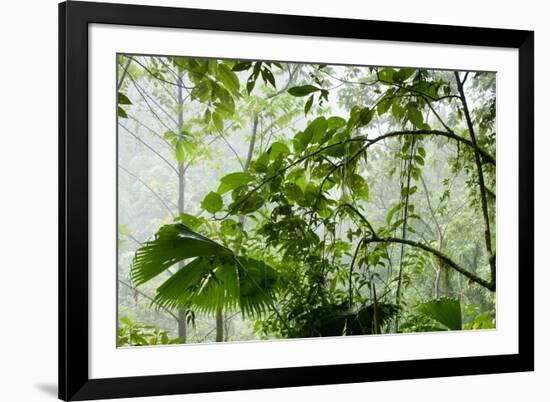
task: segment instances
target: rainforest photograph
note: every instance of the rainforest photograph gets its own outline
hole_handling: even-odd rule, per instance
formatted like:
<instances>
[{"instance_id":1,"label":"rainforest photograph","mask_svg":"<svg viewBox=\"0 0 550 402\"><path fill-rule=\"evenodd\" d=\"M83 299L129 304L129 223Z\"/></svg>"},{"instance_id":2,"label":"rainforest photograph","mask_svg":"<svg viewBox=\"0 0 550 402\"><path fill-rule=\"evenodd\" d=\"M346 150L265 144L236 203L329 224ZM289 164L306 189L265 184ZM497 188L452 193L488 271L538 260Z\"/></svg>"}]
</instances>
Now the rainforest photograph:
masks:
<instances>
[{"instance_id":1,"label":"rainforest photograph","mask_svg":"<svg viewBox=\"0 0 550 402\"><path fill-rule=\"evenodd\" d=\"M404 66L345 65L120 53L116 56L117 136L117 347L279 340L302 338L496 330L496 72L486 71L457 71Z\"/></svg>"}]
</instances>

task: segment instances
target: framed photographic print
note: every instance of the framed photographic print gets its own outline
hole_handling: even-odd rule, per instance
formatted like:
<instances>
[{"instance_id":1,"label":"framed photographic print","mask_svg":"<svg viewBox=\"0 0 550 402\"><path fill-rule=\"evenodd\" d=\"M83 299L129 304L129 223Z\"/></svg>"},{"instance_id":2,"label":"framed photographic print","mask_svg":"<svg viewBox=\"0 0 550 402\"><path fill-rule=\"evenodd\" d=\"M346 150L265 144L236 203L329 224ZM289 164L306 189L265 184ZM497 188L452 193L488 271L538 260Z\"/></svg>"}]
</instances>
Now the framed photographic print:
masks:
<instances>
[{"instance_id":1,"label":"framed photographic print","mask_svg":"<svg viewBox=\"0 0 550 402\"><path fill-rule=\"evenodd\" d=\"M59 265L59 398L78 400L525 371L534 370L533 262L534 32L525 31L69 1L59 5L60 242Z\"/></svg>"}]
</instances>

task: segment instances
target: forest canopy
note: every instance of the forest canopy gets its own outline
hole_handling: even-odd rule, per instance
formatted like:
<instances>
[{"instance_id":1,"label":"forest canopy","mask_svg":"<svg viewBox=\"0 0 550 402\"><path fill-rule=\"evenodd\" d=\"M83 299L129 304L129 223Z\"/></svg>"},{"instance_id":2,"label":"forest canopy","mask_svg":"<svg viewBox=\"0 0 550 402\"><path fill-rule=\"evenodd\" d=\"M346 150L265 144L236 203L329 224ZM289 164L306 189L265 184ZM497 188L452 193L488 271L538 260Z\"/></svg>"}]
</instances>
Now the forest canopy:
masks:
<instances>
[{"instance_id":1,"label":"forest canopy","mask_svg":"<svg viewBox=\"0 0 550 402\"><path fill-rule=\"evenodd\" d=\"M118 346L128 346L445 331L491 329L496 327L496 73L398 67L356 66L121 54L117 57L118 229Z\"/></svg>"}]
</instances>

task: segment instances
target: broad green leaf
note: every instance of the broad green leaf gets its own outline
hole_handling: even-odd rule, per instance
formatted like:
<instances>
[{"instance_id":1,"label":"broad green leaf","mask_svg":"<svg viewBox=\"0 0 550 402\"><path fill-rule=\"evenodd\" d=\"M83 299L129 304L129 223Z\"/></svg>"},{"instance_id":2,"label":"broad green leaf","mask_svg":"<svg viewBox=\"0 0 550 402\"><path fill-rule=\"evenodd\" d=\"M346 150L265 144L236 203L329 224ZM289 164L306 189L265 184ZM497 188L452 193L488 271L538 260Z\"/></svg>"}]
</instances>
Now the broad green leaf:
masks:
<instances>
[{"instance_id":1,"label":"broad green leaf","mask_svg":"<svg viewBox=\"0 0 550 402\"><path fill-rule=\"evenodd\" d=\"M128 117L126 112L123 108L119 106L117 109L118 115L118 117L125 118L127 118Z\"/></svg>"},{"instance_id":2,"label":"broad green leaf","mask_svg":"<svg viewBox=\"0 0 550 402\"><path fill-rule=\"evenodd\" d=\"M217 77L224 85L227 89L233 92L237 92L239 90L240 86L239 80L236 74L224 63L220 63L218 66L218 72Z\"/></svg>"},{"instance_id":3,"label":"broad green leaf","mask_svg":"<svg viewBox=\"0 0 550 402\"><path fill-rule=\"evenodd\" d=\"M123 105L131 105L132 103L126 95L121 92L118 92L118 104Z\"/></svg>"},{"instance_id":4,"label":"broad green leaf","mask_svg":"<svg viewBox=\"0 0 550 402\"><path fill-rule=\"evenodd\" d=\"M451 330L462 330L462 321L461 304L457 299L445 298L439 298L437 299L433 299L418 306L418 311L440 323Z\"/></svg>"},{"instance_id":5,"label":"broad green leaf","mask_svg":"<svg viewBox=\"0 0 550 402\"><path fill-rule=\"evenodd\" d=\"M288 91L290 95L297 97L303 97L315 92L320 91L321 89L315 86L311 85L302 85L304 86L299 86L291 88Z\"/></svg>"},{"instance_id":6,"label":"broad green leaf","mask_svg":"<svg viewBox=\"0 0 550 402\"><path fill-rule=\"evenodd\" d=\"M233 66L232 71L236 72L243 71L247 70L252 67L252 63L250 62L239 62Z\"/></svg>"},{"instance_id":7,"label":"broad green leaf","mask_svg":"<svg viewBox=\"0 0 550 402\"><path fill-rule=\"evenodd\" d=\"M223 207L223 200L220 194L216 192L209 192L203 200L200 207L211 213L215 213L222 209Z\"/></svg>"},{"instance_id":8,"label":"broad green leaf","mask_svg":"<svg viewBox=\"0 0 550 402\"><path fill-rule=\"evenodd\" d=\"M392 104L393 99L391 98L386 98L382 100L377 104L377 112L379 116L383 115L389 109Z\"/></svg>"},{"instance_id":9,"label":"broad green leaf","mask_svg":"<svg viewBox=\"0 0 550 402\"><path fill-rule=\"evenodd\" d=\"M394 73L393 76L393 81L396 82L401 83L403 82L412 76L417 70L412 68L401 68L401 69Z\"/></svg>"},{"instance_id":10,"label":"broad green leaf","mask_svg":"<svg viewBox=\"0 0 550 402\"><path fill-rule=\"evenodd\" d=\"M215 103L216 107L216 112L221 115L226 117L230 117L234 114L235 110L235 104L233 98L229 97L229 98L225 99L222 101Z\"/></svg>"},{"instance_id":11,"label":"broad green leaf","mask_svg":"<svg viewBox=\"0 0 550 402\"><path fill-rule=\"evenodd\" d=\"M286 144L277 141L273 143L270 147L269 153L271 158L271 159L275 159L280 155L286 156L290 154L290 150L288 146Z\"/></svg>"},{"instance_id":12,"label":"broad green leaf","mask_svg":"<svg viewBox=\"0 0 550 402\"><path fill-rule=\"evenodd\" d=\"M329 130L333 129L337 129L342 127L345 126L346 122L347 121L343 118L338 116L333 116L328 119L327 120L327 125Z\"/></svg>"},{"instance_id":13,"label":"broad green leaf","mask_svg":"<svg viewBox=\"0 0 550 402\"><path fill-rule=\"evenodd\" d=\"M265 201L258 193L252 193L248 195L244 195L243 197L237 198L235 202L229 206L229 210L234 214L249 214L254 212L261 208L264 205Z\"/></svg>"},{"instance_id":14,"label":"broad green leaf","mask_svg":"<svg viewBox=\"0 0 550 402\"><path fill-rule=\"evenodd\" d=\"M424 122L422 114L414 105L410 104L409 103L407 110L407 117L410 122L415 126L421 130L424 126Z\"/></svg>"},{"instance_id":15,"label":"broad green leaf","mask_svg":"<svg viewBox=\"0 0 550 402\"><path fill-rule=\"evenodd\" d=\"M394 82L393 79L395 72L395 70L391 68L385 68L379 71L379 79L385 83L392 83Z\"/></svg>"},{"instance_id":16,"label":"broad green leaf","mask_svg":"<svg viewBox=\"0 0 550 402\"><path fill-rule=\"evenodd\" d=\"M289 174L287 176L287 180L288 182L292 182L298 185L302 190L303 191L306 187L306 177L305 175L306 169L300 167L292 169Z\"/></svg>"},{"instance_id":17,"label":"broad green leaf","mask_svg":"<svg viewBox=\"0 0 550 402\"><path fill-rule=\"evenodd\" d=\"M259 156L256 160L251 161L249 168L251 172L265 173L267 172L270 159L270 154L266 152L263 153L263 154Z\"/></svg>"},{"instance_id":18,"label":"broad green leaf","mask_svg":"<svg viewBox=\"0 0 550 402\"><path fill-rule=\"evenodd\" d=\"M219 244L193 231L182 223L163 225L156 234L153 240L144 242L136 252L134 257L130 275L134 284L139 285L148 281L179 262L186 259L201 256L223 256L232 255L231 251Z\"/></svg>"},{"instance_id":19,"label":"broad green leaf","mask_svg":"<svg viewBox=\"0 0 550 402\"><path fill-rule=\"evenodd\" d=\"M312 121L306 128L304 131L304 140L308 142L318 143L322 139L326 132L328 126L327 121L324 117L321 116Z\"/></svg>"},{"instance_id":20,"label":"broad green leaf","mask_svg":"<svg viewBox=\"0 0 550 402\"><path fill-rule=\"evenodd\" d=\"M261 74L264 81L269 83L274 87L272 88L276 88L276 84L275 79L272 73L268 68L265 68L261 70Z\"/></svg>"},{"instance_id":21,"label":"broad green leaf","mask_svg":"<svg viewBox=\"0 0 550 402\"><path fill-rule=\"evenodd\" d=\"M417 152L422 158L425 158L426 154L426 152L424 148L422 147L418 147Z\"/></svg>"},{"instance_id":22,"label":"broad green leaf","mask_svg":"<svg viewBox=\"0 0 550 402\"><path fill-rule=\"evenodd\" d=\"M224 194L229 191L230 191L247 184L253 180L253 176L248 173L242 172L234 172L236 173L231 173L221 178L221 182L218 188L218 194Z\"/></svg>"},{"instance_id":23,"label":"broad green leaf","mask_svg":"<svg viewBox=\"0 0 550 402\"><path fill-rule=\"evenodd\" d=\"M206 110L203 117L203 121L206 125L207 124L210 122L211 118L211 111L208 109L206 109Z\"/></svg>"},{"instance_id":24,"label":"broad green leaf","mask_svg":"<svg viewBox=\"0 0 550 402\"><path fill-rule=\"evenodd\" d=\"M211 89L209 83L205 82L202 83L195 86L191 91L191 98L200 100L202 102L206 102L208 99L209 101Z\"/></svg>"},{"instance_id":25,"label":"broad green leaf","mask_svg":"<svg viewBox=\"0 0 550 402\"><path fill-rule=\"evenodd\" d=\"M253 74L248 78L246 86L247 92L250 95L253 90L255 86L256 80L256 78Z\"/></svg>"},{"instance_id":26,"label":"broad green leaf","mask_svg":"<svg viewBox=\"0 0 550 402\"><path fill-rule=\"evenodd\" d=\"M224 125L222 117L217 112L213 112L211 116L215 127L220 131L223 131L224 129Z\"/></svg>"},{"instance_id":27,"label":"broad green leaf","mask_svg":"<svg viewBox=\"0 0 550 402\"><path fill-rule=\"evenodd\" d=\"M235 103L233 98L228 91L220 86L216 86L215 94L218 98L218 102L215 103L216 108L216 112L222 115L226 115L228 117L232 115L235 111Z\"/></svg>"},{"instance_id":28,"label":"broad green leaf","mask_svg":"<svg viewBox=\"0 0 550 402\"><path fill-rule=\"evenodd\" d=\"M397 119L402 119L406 111L406 109L400 105L398 101L397 100L392 102L391 110L392 112L392 116L396 118Z\"/></svg>"},{"instance_id":29,"label":"broad green leaf","mask_svg":"<svg viewBox=\"0 0 550 402\"><path fill-rule=\"evenodd\" d=\"M437 83L422 81L421 81L414 84L413 87L414 90L422 94L424 94L430 98L434 99L438 97L438 92L439 86Z\"/></svg>"},{"instance_id":30,"label":"broad green leaf","mask_svg":"<svg viewBox=\"0 0 550 402\"><path fill-rule=\"evenodd\" d=\"M314 98L314 97L312 94L308 99L306 103L305 102L304 110L304 114L306 114L307 115L312 106Z\"/></svg>"},{"instance_id":31,"label":"broad green leaf","mask_svg":"<svg viewBox=\"0 0 550 402\"><path fill-rule=\"evenodd\" d=\"M290 182L291 183L286 183L283 191L287 198L292 201L297 201L301 200L304 196L304 194L301 188L298 184Z\"/></svg>"},{"instance_id":32,"label":"broad green leaf","mask_svg":"<svg viewBox=\"0 0 550 402\"><path fill-rule=\"evenodd\" d=\"M208 59L207 62L208 68L208 72L213 75L216 75L218 71L218 62L214 59Z\"/></svg>"},{"instance_id":33,"label":"broad green leaf","mask_svg":"<svg viewBox=\"0 0 550 402\"><path fill-rule=\"evenodd\" d=\"M356 105L351 108L350 112L350 116L347 122L347 127L346 127L348 131L355 127L359 124L360 119L361 109L359 106Z\"/></svg>"},{"instance_id":34,"label":"broad green leaf","mask_svg":"<svg viewBox=\"0 0 550 402\"><path fill-rule=\"evenodd\" d=\"M360 110L359 117L358 125L359 127L368 125L374 117L375 111L374 109L364 108Z\"/></svg>"},{"instance_id":35,"label":"broad green leaf","mask_svg":"<svg viewBox=\"0 0 550 402\"><path fill-rule=\"evenodd\" d=\"M181 165L185 160L185 155L184 140L181 140L177 142L175 149L175 156L178 163L179 164Z\"/></svg>"}]
</instances>

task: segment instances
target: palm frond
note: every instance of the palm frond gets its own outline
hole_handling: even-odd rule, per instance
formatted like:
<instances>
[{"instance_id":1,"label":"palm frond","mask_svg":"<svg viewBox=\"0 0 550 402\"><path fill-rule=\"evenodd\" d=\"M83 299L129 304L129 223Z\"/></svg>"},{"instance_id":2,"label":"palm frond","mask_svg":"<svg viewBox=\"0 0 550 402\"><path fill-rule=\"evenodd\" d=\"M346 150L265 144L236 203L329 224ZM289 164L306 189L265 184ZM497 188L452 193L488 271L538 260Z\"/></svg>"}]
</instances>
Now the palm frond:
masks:
<instances>
[{"instance_id":1,"label":"palm frond","mask_svg":"<svg viewBox=\"0 0 550 402\"><path fill-rule=\"evenodd\" d=\"M154 303L162 308L173 309L183 306L191 306L197 312L211 314L220 309L227 311L240 309L243 315L256 316L263 314L272 301L278 277L278 272L263 262L247 257L236 257L230 250L178 223L162 226L153 240L146 242L136 251L131 272L132 281L137 285L143 284L177 263L187 259L194 258L170 277L158 287Z\"/></svg>"},{"instance_id":2,"label":"palm frond","mask_svg":"<svg viewBox=\"0 0 550 402\"><path fill-rule=\"evenodd\" d=\"M162 226L153 239L142 244L135 254L130 275L134 284L139 285L143 284L177 263L186 259L205 256L231 256L232 252L228 249L217 243L193 231L181 223Z\"/></svg>"},{"instance_id":3,"label":"palm frond","mask_svg":"<svg viewBox=\"0 0 550 402\"><path fill-rule=\"evenodd\" d=\"M459 300L443 297L440 298L431 300L418 306L418 310L423 314L438 322L451 330L462 330L462 320L461 305Z\"/></svg>"},{"instance_id":4,"label":"palm frond","mask_svg":"<svg viewBox=\"0 0 550 402\"><path fill-rule=\"evenodd\" d=\"M219 309L227 311L240 309L243 315L258 316L265 312L273 296L276 286L278 276L276 271L268 265L252 258L244 257L229 258L225 257L215 258L199 257L182 268L168 279L158 288L155 303L160 306L171 309L190 304L198 313L213 314Z\"/></svg>"}]
</instances>

